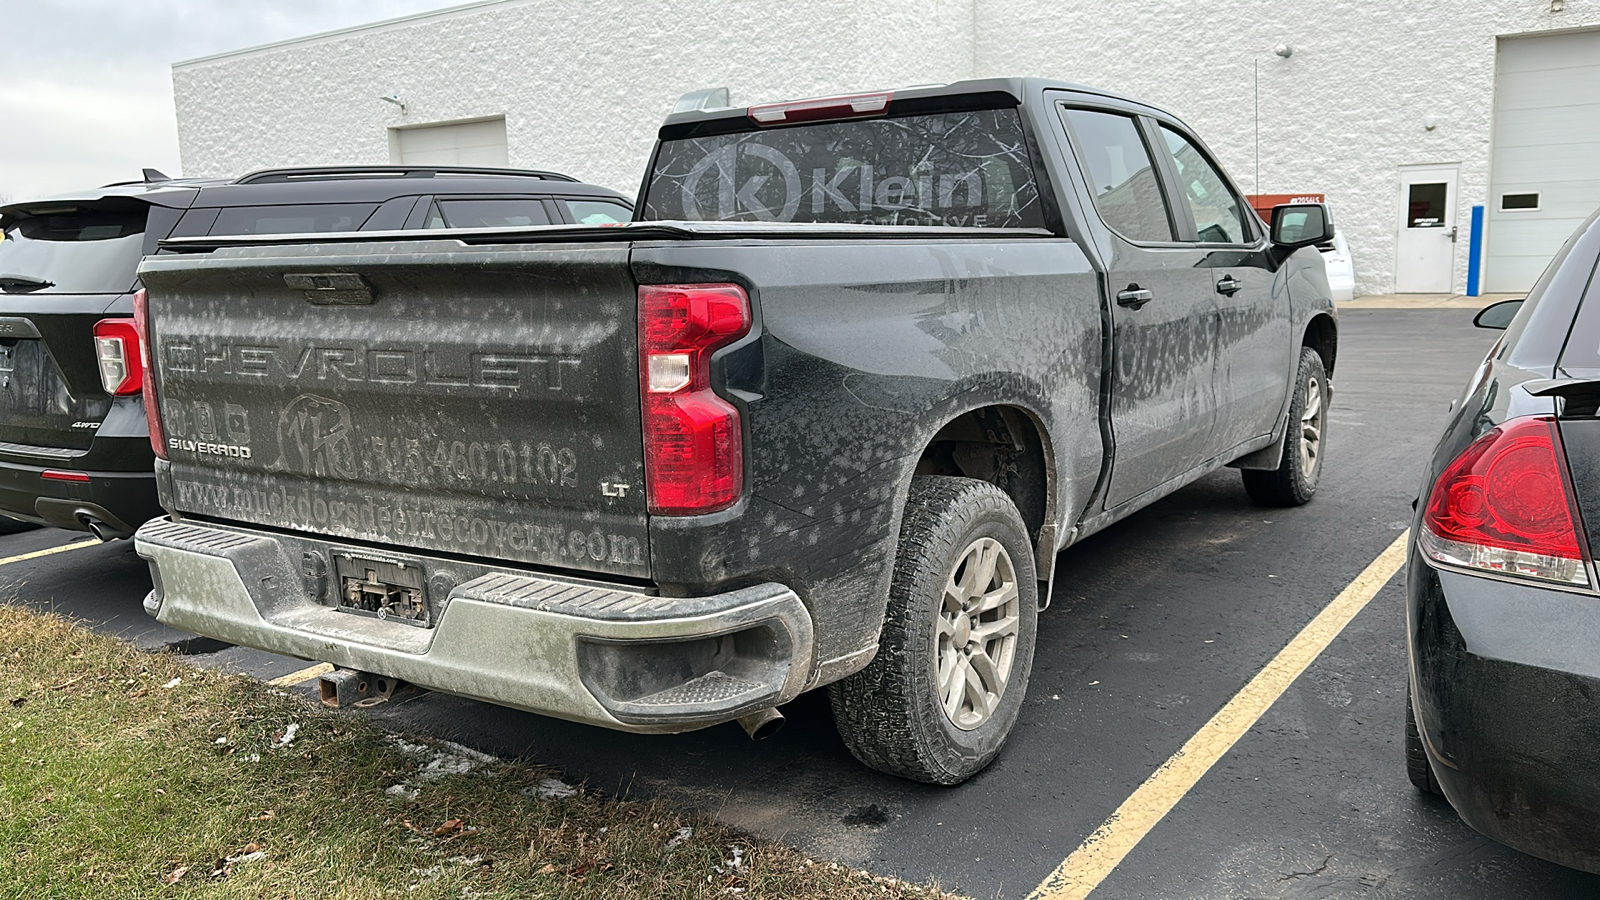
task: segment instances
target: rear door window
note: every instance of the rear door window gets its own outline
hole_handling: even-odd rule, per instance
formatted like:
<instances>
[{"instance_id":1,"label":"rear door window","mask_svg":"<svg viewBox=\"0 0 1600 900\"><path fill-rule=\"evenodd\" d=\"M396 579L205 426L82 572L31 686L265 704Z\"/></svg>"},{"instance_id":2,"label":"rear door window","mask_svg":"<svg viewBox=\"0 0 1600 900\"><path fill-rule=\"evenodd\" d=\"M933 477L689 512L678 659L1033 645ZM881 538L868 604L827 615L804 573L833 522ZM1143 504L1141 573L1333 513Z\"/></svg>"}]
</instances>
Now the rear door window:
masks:
<instances>
[{"instance_id":1,"label":"rear door window","mask_svg":"<svg viewBox=\"0 0 1600 900\"><path fill-rule=\"evenodd\" d=\"M1157 171L1134 119L1129 116L1093 110L1067 108L1064 112L1071 134L1073 149L1089 182L1096 207L1103 221L1120 235L1134 242L1169 242L1175 239L1169 214Z\"/></svg>"},{"instance_id":2,"label":"rear door window","mask_svg":"<svg viewBox=\"0 0 1600 900\"><path fill-rule=\"evenodd\" d=\"M663 141L649 179L640 220L844 223L970 227L1045 227L1033 164L1017 108L1006 108L869 119L857 119Z\"/></svg>"},{"instance_id":3,"label":"rear door window","mask_svg":"<svg viewBox=\"0 0 1600 900\"><path fill-rule=\"evenodd\" d=\"M446 228L520 227L551 224L550 218L542 200L537 198L498 198L494 199L438 199L435 203L435 211L429 215L425 228Z\"/></svg>"},{"instance_id":4,"label":"rear door window","mask_svg":"<svg viewBox=\"0 0 1600 900\"><path fill-rule=\"evenodd\" d=\"M222 210L210 231L210 235L246 235L350 232L358 230L377 208L379 204L331 203L272 206L256 206L236 207Z\"/></svg>"},{"instance_id":5,"label":"rear door window","mask_svg":"<svg viewBox=\"0 0 1600 900\"><path fill-rule=\"evenodd\" d=\"M609 225L630 222L633 217L632 210L625 205L612 201L588 199L564 199L560 201L566 205L572 222L587 225Z\"/></svg>"},{"instance_id":6,"label":"rear door window","mask_svg":"<svg viewBox=\"0 0 1600 900\"><path fill-rule=\"evenodd\" d=\"M8 214L3 220L3 238L0 242L0 293L125 293L133 288L142 253L148 206L140 203L113 209L73 207Z\"/></svg>"}]
</instances>

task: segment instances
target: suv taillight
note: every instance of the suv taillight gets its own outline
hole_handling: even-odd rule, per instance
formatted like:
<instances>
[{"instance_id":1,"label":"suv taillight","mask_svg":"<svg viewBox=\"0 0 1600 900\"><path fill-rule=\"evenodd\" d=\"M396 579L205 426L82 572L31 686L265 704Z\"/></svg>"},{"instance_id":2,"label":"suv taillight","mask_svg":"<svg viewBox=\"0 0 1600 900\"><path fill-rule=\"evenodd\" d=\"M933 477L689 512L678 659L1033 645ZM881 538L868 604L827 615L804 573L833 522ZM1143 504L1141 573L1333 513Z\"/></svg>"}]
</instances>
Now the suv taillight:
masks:
<instances>
[{"instance_id":1,"label":"suv taillight","mask_svg":"<svg viewBox=\"0 0 1600 900\"><path fill-rule=\"evenodd\" d=\"M92 329L100 378L105 391L114 396L125 396L139 393L143 386L143 366L138 333L133 319L127 318L101 319Z\"/></svg>"},{"instance_id":2,"label":"suv taillight","mask_svg":"<svg viewBox=\"0 0 1600 900\"><path fill-rule=\"evenodd\" d=\"M162 425L157 394L154 383L154 364L141 365L142 377L143 399L150 442L157 458L168 459L164 429ZM141 288L134 296L135 315L132 321L136 330L140 355L143 360L153 363L147 292Z\"/></svg>"},{"instance_id":3,"label":"suv taillight","mask_svg":"<svg viewBox=\"0 0 1600 900\"><path fill-rule=\"evenodd\" d=\"M1586 563L1589 556L1584 539L1576 524L1582 520L1576 509L1556 421L1548 417L1524 417L1508 420L1476 440L1451 463L1437 479L1429 495L1419 542L1425 554L1434 561L1506 575L1590 587Z\"/></svg>"},{"instance_id":4,"label":"suv taillight","mask_svg":"<svg viewBox=\"0 0 1600 900\"><path fill-rule=\"evenodd\" d=\"M739 498L743 479L742 433L738 410L710 389L710 357L713 351L747 334L751 324L750 302L743 288L733 284L698 285L649 285L639 287L640 368L644 431L646 494L652 514L697 514L728 508Z\"/></svg>"}]
</instances>

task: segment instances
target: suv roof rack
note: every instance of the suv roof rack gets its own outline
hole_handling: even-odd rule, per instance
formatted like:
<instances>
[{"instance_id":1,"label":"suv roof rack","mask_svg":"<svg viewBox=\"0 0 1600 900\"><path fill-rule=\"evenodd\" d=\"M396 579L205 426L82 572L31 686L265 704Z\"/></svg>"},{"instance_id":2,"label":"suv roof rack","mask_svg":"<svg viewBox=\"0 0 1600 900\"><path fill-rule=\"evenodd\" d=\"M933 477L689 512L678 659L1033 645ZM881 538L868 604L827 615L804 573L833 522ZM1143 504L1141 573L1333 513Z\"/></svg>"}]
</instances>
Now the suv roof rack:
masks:
<instances>
[{"instance_id":1,"label":"suv roof rack","mask_svg":"<svg viewBox=\"0 0 1600 900\"><path fill-rule=\"evenodd\" d=\"M278 168L261 170L244 175L233 183L238 185L280 182L366 178L431 178L440 175L452 176L456 175L533 178L552 181L577 182L574 177L550 171L498 168L443 166L373 165L369 166L338 166Z\"/></svg>"}]
</instances>

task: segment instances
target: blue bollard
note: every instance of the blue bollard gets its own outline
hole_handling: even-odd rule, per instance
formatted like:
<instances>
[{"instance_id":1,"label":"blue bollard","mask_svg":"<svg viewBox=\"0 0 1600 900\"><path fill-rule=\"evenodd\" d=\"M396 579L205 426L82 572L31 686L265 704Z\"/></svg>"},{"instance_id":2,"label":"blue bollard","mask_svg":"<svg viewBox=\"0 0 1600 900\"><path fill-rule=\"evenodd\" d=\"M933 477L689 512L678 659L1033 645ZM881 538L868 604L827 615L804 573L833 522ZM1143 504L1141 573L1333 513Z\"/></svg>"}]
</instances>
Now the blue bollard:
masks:
<instances>
[{"instance_id":1,"label":"blue bollard","mask_svg":"<svg viewBox=\"0 0 1600 900\"><path fill-rule=\"evenodd\" d=\"M1474 205L1471 210L1471 219L1466 296L1475 297L1480 296L1480 275L1482 264L1482 257L1485 207L1481 205Z\"/></svg>"}]
</instances>

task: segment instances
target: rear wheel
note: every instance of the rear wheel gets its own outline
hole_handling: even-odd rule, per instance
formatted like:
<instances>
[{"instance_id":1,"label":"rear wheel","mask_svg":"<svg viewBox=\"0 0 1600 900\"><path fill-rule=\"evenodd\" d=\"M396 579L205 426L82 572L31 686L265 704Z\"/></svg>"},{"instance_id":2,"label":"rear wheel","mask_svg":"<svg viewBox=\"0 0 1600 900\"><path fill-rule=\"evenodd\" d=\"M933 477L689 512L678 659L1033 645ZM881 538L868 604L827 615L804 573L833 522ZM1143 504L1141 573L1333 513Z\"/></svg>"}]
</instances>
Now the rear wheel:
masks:
<instances>
[{"instance_id":1,"label":"rear wheel","mask_svg":"<svg viewBox=\"0 0 1600 900\"><path fill-rule=\"evenodd\" d=\"M1433 795L1444 795L1438 782L1429 760L1416 722L1409 685L1406 696L1404 744L1408 779L1417 789Z\"/></svg>"},{"instance_id":2,"label":"rear wheel","mask_svg":"<svg viewBox=\"0 0 1600 900\"><path fill-rule=\"evenodd\" d=\"M994 760L1017 720L1031 669L1037 613L1037 588L1028 533L1011 499L991 483L943 476L915 478L908 497L878 654L865 669L830 686L829 693L838 730L854 756L873 769L918 781L947 785L961 783Z\"/></svg>"},{"instance_id":3,"label":"rear wheel","mask_svg":"<svg viewBox=\"0 0 1600 900\"><path fill-rule=\"evenodd\" d=\"M1322 465L1328 403L1328 380L1320 354L1310 347L1302 347L1296 377L1296 384L1288 413L1287 431L1278 467L1273 470L1241 469L1244 487L1252 500L1261 505L1283 507L1303 505L1312 499L1316 491Z\"/></svg>"},{"instance_id":4,"label":"rear wheel","mask_svg":"<svg viewBox=\"0 0 1600 900\"><path fill-rule=\"evenodd\" d=\"M37 524L12 518L8 516L0 515L0 535L8 535L32 530L42 527Z\"/></svg>"}]
</instances>

